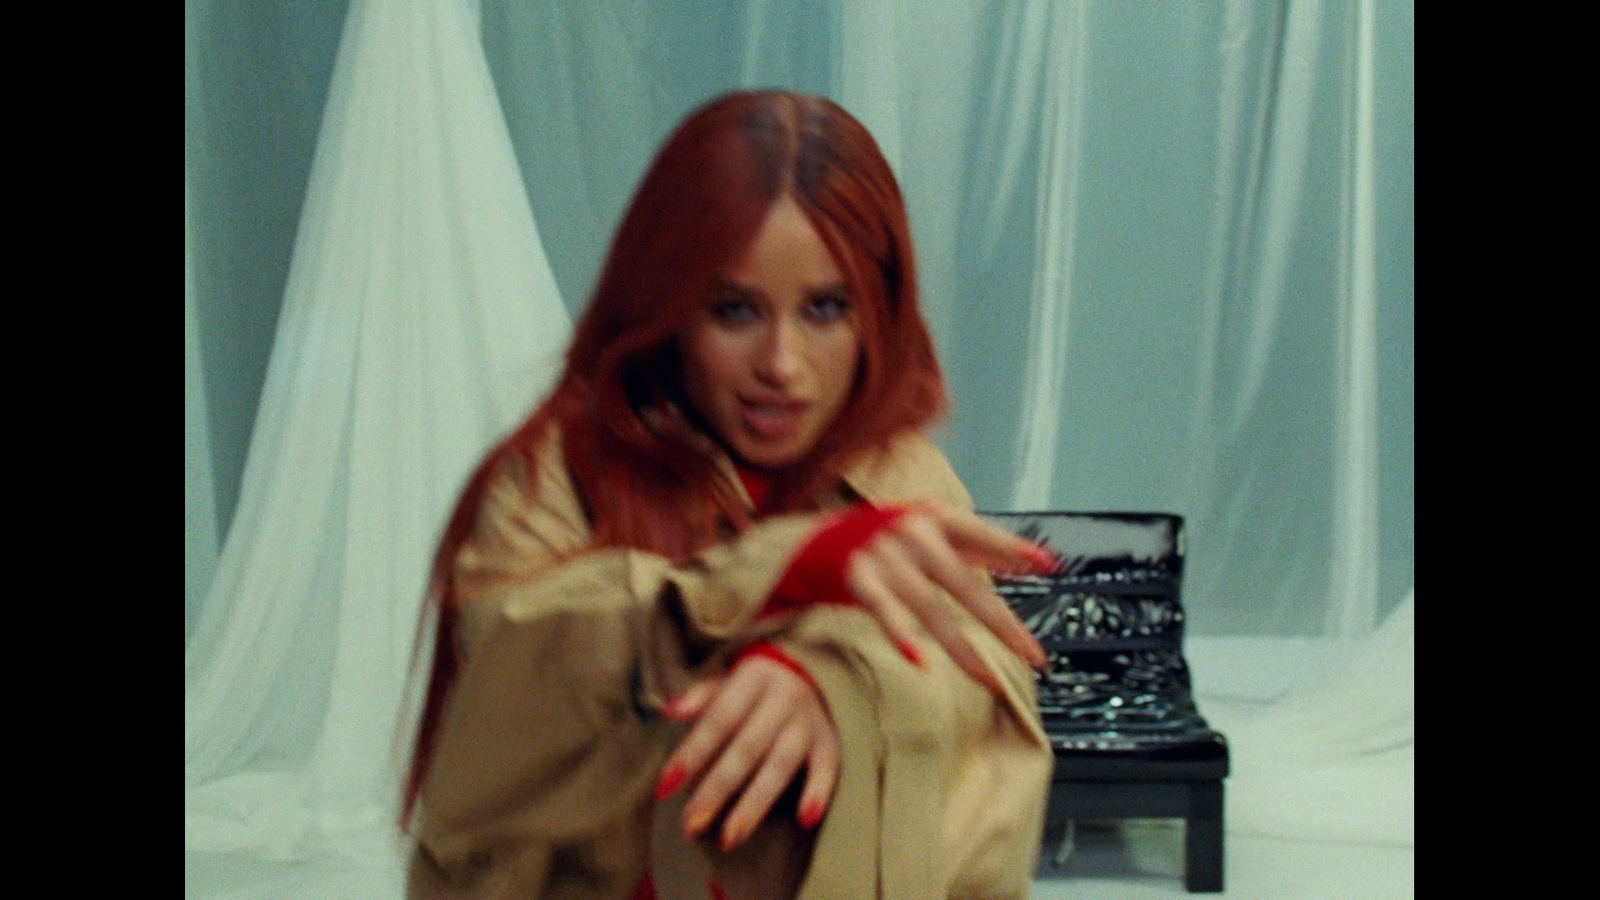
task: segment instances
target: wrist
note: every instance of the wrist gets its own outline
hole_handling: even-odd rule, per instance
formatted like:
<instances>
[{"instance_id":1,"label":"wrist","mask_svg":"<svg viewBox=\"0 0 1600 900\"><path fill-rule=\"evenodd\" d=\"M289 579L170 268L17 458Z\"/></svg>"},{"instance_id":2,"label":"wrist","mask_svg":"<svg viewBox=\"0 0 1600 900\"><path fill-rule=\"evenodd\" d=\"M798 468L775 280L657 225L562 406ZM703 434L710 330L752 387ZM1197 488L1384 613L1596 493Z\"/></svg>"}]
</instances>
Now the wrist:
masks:
<instances>
[{"instance_id":1,"label":"wrist","mask_svg":"<svg viewBox=\"0 0 1600 900\"><path fill-rule=\"evenodd\" d=\"M879 507L863 502L842 513L827 518L813 531L788 566L761 613L762 618L818 604L853 605L857 602L846 581L850 556L899 519L909 510L903 506Z\"/></svg>"},{"instance_id":2,"label":"wrist","mask_svg":"<svg viewBox=\"0 0 1600 900\"><path fill-rule=\"evenodd\" d=\"M793 672L802 679L813 692L818 692L817 685L808 671L778 646L769 641L759 640L746 645L735 654L730 664L730 669L735 668L747 659L758 657L774 661Z\"/></svg>"}]
</instances>

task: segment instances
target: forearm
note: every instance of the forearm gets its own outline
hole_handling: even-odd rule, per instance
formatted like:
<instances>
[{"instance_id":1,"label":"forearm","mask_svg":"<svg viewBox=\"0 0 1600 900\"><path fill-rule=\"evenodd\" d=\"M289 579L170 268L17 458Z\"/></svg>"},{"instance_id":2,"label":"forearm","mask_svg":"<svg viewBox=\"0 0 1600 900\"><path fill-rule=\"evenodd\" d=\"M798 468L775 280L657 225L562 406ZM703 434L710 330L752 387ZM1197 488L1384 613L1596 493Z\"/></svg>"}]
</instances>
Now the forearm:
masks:
<instances>
[{"instance_id":1,"label":"forearm","mask_svg":"<svg viewBox=\"0 0 1600 900\"><path fill-rule=\"evenodd\" d=\"M835 797L818 833L814 859L801 899L858 895L875 887L878 876L911 881L884 886L896 896L928 896L916 879L937 877L925 863L930 857L980 880L974 896L1023 896L1038 842L1053 757L1038 722L1032 674L1024 664L976 622L965 628L975 647L997 674L1005 692L998 696L975 683L936 647L924 641L925 666L912 666L878 632L862 610L828 606L806 612L775 643L811 673L838 728L841 764Z\"/></svg>"},{"instance_id":2,"label":"forearm","mask_svg":"<svg viewBox=\"0 0 1600 900\"><path fill-rule=\"evenodd\" d=\"M588 552L527 577L478 579L479 595L467 598L473 622L463 667L441 730L439 748L424 793L429 818L460 823L497 818L519 805L519 815L566 808L569 794L594 788L606 792L598 807L615 807L619 799L645 797L656 767L678 730L657 720L658 709L719 658L750 638L752 621L800 541L814 524L807 516L762 522L735 541L714 547L690 564L676 567L655 554L617 549ZM612 747L617 749L626 772L610 771Z\"/></svg>"}]
</instances>

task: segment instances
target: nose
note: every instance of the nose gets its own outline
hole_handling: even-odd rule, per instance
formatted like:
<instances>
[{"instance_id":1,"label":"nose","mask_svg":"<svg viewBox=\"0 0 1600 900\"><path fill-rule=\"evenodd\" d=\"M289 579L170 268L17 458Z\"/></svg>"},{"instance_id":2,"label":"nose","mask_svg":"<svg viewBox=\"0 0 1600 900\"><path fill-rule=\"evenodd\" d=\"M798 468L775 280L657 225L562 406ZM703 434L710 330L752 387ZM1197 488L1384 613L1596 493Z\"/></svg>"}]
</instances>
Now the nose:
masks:
<instances>
[{"instance_id":1,"label":"nose","mask_svg":"<svg viewBox=\"0 0 1600 900\"><path fill-rule=\"evenodd\" d=\"M756 373L766 383L777 386L787 386L794 382L803 370L804 354L804 336L797 324L786 317L779 317L773 322L757 352Z\"/></svg>"}]
</instances>

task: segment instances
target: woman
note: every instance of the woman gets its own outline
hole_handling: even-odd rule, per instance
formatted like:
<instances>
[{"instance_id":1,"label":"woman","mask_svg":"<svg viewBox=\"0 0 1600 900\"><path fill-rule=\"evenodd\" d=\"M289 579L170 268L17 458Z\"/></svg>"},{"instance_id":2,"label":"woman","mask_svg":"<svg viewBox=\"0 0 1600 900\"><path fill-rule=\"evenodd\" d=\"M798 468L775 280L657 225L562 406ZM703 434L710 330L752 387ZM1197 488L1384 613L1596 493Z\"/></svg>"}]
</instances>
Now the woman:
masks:
<instances>
[{"instance_id":1,"label":"woman","mask_svg":"<svg viewBox=\"0 0 1600 900\"><path fill-rule=\"evenodd\" d=\"M409 880L412 897L1022 897L1030 882L1051 758L1035 713L1030 665L1042 665L1043 651L989 588L980 570L1043 570L1054 563L1045 551L981 522L945 459L919 432L945 408L942 378L922 319L904 206L892 174L866 130L828 100L773 91L726 95L690 115L659 152L625 215L552 396L484 461L463 492L434 561L430 606L438 616L431 676L404 805L417 845Z\"/></svg>"}]
</instances>

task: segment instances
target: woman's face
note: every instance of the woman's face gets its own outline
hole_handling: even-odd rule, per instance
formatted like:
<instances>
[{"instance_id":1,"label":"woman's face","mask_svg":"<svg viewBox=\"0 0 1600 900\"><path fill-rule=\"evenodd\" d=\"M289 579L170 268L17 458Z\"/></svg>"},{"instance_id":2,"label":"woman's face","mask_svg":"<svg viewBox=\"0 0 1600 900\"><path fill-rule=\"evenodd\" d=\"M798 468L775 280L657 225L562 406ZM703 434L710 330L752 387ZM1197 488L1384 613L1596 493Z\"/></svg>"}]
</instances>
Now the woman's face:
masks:
<instances>
[{"instance_id":1,"label":"woman's face","mask_svg":"<svg viewBox=\"0 0 1600 900\"><path fill-rule=\"evenodd\" d=\"M714 284L680 339L684 388L689 401L736 457L759 468L780 468L798 462L814 448L843 407L853 387L862 347L857 322L842 274L824 243L793 199L786 196L772 205L745 256Z\"/></svg>"}]
</instances>

